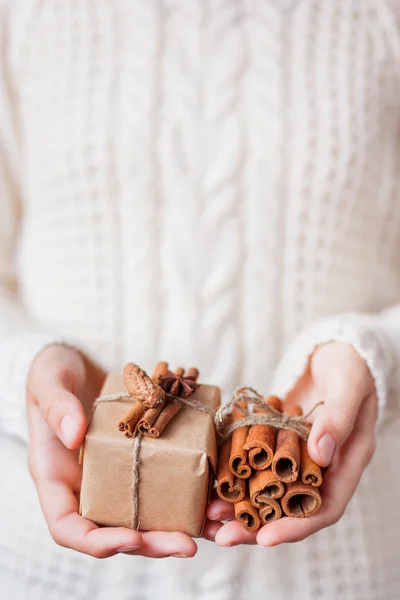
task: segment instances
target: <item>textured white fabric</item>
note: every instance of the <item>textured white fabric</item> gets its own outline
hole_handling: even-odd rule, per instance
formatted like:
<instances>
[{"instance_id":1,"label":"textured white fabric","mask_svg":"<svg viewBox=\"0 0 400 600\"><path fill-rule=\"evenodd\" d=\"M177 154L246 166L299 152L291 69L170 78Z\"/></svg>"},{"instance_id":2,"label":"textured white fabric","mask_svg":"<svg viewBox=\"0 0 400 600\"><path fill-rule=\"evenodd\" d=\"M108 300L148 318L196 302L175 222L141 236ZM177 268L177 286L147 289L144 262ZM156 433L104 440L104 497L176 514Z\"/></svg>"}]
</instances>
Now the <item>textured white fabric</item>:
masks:
<instances>
[{"instance_id":1,"label":"textured white fabric","mask_svg":"<svg viewBox=\"0 0 400 600\"><path fill-rule=\"evenodd\" d=\"M400 450L399 402L400 302L399 2L392 0L300 0L296 1L106 0L3 0L0 93L0 428L0 481L9 483L0 495L0 582L11 598L185 598L265 598L266 589L275 599L331 599L394 600L400 597L398 514L400 483L395 464ZM220 384L226 395L237 383L284 393L302 371L309 352L329 338L351 342L369 364L377 385L381 423L376 456L341 522L299 544L267 550L245 547L221 550L203 541L197 559L153 561L120 556L101 563L56 547L47 534L25 462L25 448L5 434L27 435L23 419L25 377L35 353L52 340L64 340L84 349L112 370L133 359L148 369L158 359L200 366L203 380ZM390 505L384 491L392 478Z\"/></svg>"}]
</instances>

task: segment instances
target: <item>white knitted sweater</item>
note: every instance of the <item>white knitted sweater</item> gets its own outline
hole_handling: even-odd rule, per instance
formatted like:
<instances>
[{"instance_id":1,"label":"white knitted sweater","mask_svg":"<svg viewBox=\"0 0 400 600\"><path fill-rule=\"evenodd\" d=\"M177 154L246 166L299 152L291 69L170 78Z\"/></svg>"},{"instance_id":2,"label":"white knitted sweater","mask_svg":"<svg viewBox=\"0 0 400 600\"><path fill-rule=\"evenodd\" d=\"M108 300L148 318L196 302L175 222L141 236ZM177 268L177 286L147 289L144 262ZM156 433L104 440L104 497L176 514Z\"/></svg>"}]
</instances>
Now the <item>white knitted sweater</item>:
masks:
<instances>
[{"instance_id":1,"label":"white knitted sweater","mask_svg":"<svg viewBox=\"0 0 400 600\"><path fill-rule=\"evenodd\" d=\"M6 598L95 600L172 598L253 599L308 599L394 600L400 598L400 541L395 528L399 517L400 389L400 197L400 72L399 1L386 0L114 0L2 0L0 102L0 452L0 481L9 483L0 493L0 586ZM301 543L269 549L244 547L222 549L203 541L196 559L158 561L119 556L102 563L57 547L48 536L25 464L25 447L8 435L23 436L24 390L27 370L35 354L49 341L65 340L88 351L107 368L118 370L129 359L149 368L158 359L199 366L203 380L218 383L226 394L240 383L284 394L304 368L306 357L317 343L336 338L354 344L371 368L379 394L380 424L377 452L341 522Z\"/></svg>"}]
</instances>

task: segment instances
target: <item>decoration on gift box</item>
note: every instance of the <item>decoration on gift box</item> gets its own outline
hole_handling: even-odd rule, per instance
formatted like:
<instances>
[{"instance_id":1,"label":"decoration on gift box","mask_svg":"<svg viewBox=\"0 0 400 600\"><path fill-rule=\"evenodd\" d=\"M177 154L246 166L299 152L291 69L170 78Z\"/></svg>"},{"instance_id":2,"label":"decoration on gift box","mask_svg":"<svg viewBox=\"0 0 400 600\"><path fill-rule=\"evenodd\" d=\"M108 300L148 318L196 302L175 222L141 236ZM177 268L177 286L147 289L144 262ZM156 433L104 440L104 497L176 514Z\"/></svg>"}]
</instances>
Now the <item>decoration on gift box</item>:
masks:
<instances>
[{"instance_id":1,"label":"decoration on gift box","mask_svg":"<svg viewBox=\"0 0 400 600\"><path fill-rule=\"evenodd\" d=\"M200 372L195 368L190 368L185 376L183 367L177 368L175 372L169 371L167 362L159 362L154 372L152 379L141 369L133 363L128 363L124 370L124 381L129 394L137 401L125 416L118 424L119 429L124 432L127 437L132 437L140 433L147 437L157 438L172 419L180 410L183 405L182 398L187 399L200 387L196 381ZM198 410L208 411L202 405L191 402L189 405ZM108 400L101 397L97 402Z\"/></svg>"},{"instance_id":2,"label":"decoration on gift box","mask_svg":"<svg viewBox=\"0 0 400 600\"><path fill-rule=\"evenodd\" d=\"M234 503L236 519L249 531L255 531L262 525L281 518L282 514L294 517L308 517L314 515L321 508L322 500L318 487L322 484L322 475L320 467L310 458L307 449L307 441L311 425L306 420L317 407L324 402L319 402L305 416L298 405L285 403L275 396L270 396L265 399L251 387L237 389L230 402L217 409L216 420L217 430L224 441L220 450L217 477L217 492L220 498L228 502ZM254 412L250 412L250 407L254 407ZM232 407L231 413L224 415Z\"/></svg>"}]
</instances>

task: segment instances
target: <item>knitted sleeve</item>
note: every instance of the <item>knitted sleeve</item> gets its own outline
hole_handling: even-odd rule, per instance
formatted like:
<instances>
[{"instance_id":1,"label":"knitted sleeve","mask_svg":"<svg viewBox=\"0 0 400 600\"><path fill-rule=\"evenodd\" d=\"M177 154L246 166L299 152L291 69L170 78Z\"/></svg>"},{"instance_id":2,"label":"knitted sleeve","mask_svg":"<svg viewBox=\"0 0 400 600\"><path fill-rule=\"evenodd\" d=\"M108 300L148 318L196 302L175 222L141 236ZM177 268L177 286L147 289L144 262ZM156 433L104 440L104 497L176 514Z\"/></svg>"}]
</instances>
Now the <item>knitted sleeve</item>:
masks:
<instances>
[{"instance_id":1,"label":"knitted sleeve","mask_svg":"<svg viewBox=\"0 0 400 600\"><path fill-rule=\"evenodd\" d=\"M55 336L42 330L41 326L28 315L18 298L17 274L15 268L15 253L21 214L21 205L18 184L18 123L15 96L8 67L8 47L6 20L6 6L0 1L0 432L5 432L26 438L25 403L26 380L30 365L34 357L43 347L57 340Z\"/></svg>"},{"instance_id":2,"label":"knitted sleeve","mask_svg":"<svg viewBox=\"0 0 400 600\"><path fill-rule=\"evenodd\" d=\"M343 342L352 345L366 362L374 379L378 398L378 425L398 417L400 412L400 305L376 314L347 314L331 317L317 321L299 334L295 338L289 345L275 373L273 384L274 393L285 396L305 370L309 357L319 345L331 341Z\"/></svg>"}]
</instances>

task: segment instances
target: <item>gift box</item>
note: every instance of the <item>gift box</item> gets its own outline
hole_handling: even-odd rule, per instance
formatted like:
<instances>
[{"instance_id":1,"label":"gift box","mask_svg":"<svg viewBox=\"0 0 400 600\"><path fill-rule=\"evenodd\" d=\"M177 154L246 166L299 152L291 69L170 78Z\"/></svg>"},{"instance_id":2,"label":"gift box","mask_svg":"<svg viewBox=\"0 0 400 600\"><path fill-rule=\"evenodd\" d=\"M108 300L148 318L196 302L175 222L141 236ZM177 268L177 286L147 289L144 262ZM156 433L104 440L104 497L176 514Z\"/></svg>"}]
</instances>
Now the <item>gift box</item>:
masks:
<instances>
[{"instance_id":1,"label":"gift box","mask_svg":"<svg viewBox=\"0 0 400 600\"><path fill-rule=\"evenodd\" d=\"M143 437L140 442L138 504L140 530L181 531L193 537L201 536L210 489L217 466L217 447L214 423L210 415L185 404L157 439ZM100 525L133 527L132 477L134 464L133 442L136 438L125 437L118 429L118 424L136 400L127 398L96 404L81 453L83 472L80 499L80 515ZM200 385L190 398L214 410L220 405L220 390L217 386ZM109 374L101 392L102 396L116 395L121 397L126 391L122 375Z\"/></svg>"}]
</instances>

